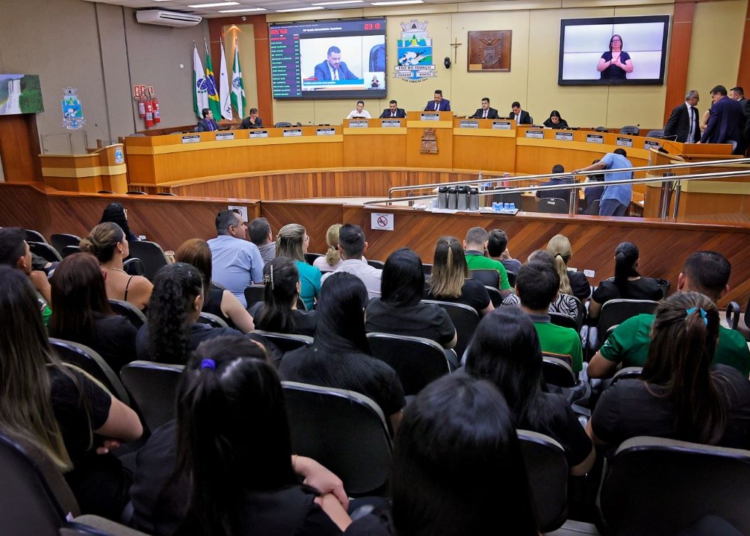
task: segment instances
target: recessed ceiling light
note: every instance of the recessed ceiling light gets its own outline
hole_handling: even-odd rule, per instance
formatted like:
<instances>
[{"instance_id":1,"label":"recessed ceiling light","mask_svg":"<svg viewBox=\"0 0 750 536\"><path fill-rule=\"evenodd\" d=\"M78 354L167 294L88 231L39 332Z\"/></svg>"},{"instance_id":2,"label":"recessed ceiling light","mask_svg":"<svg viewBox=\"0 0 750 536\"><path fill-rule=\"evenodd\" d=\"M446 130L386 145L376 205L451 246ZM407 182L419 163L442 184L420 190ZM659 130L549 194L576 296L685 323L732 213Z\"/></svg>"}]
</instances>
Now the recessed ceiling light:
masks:
<instances>
[{"instance_id":1,"label":"recessed ceiling light","mask_svg":"<svg viewBox=\"0 0 750 536\"><path fill-rule=\"evenodd\" d=\"M172 0L153 0L156 2L163 2L170 1Z\"/></svg>"},{"instance_id":2,"label":"recessed ceiling light","mask_svg":"<svg viewBox=\"0 0 750 536\"><path fill-rule=\"evenodd\" d=\"M327 6L336 5L355 4L364 3L364 0L343 0L339 1L335 1L316 3L310 5L317 6Z\"/></svg>"},{"instance_id":3,"label":"recessed ceiling light","mask_svg":"<svg viewBox=\"0 0 750 536\"><path fill-rule=\"evenodd\" d=\"M266 11L266 9L264 8L245 8L241 9L221 10L220 9L219 13L236 13L251 12ZM165 0L160 0L163 1Z\"/></svg>"},{"instance_id":4,"label":"recessed ceiling light","mask_svg":"<svg viewBox=\"0 0 750 536\"><path fill-rule=\"evenodd\" d=\"M325 8L323 7L307 7L305 8L286 9L284 10L276 10L277 13L282 13L299 12L306 11L321 10Z\"/></svg>"},{"instance_id":5,"label":"recessed ceiling light","mask_svg":"<svg viewBox=\"0 0 750 536\"><path fill-rule=\"evenodd\" d=\"M217 3L211 3L191 5L188 5L188 7L193 8L202 8L221 7L226 6L239 5L239 3L237 2L221 2Z\"/></svg>"},{"instance_id":6,"label":"recessed ceiling light","mask_svg":"<svg viewBox=\"0 0 750 536\"><path fill-rule=\"evenodd\" d=\"M398 5L419 4L424 3L423 0L400 0L398 1L391 1L375 2L371 2L371 5L376 6L391 6Z\"/></svg>"}]
</instances>

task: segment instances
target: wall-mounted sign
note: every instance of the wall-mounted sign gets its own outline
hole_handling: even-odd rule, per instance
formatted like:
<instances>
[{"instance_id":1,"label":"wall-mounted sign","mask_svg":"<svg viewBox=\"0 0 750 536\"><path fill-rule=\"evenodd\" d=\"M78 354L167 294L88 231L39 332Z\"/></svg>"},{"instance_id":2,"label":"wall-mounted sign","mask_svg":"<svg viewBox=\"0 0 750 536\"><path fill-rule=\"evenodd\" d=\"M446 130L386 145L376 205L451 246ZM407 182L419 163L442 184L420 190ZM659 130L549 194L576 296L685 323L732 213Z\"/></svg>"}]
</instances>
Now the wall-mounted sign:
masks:
<instances>
[{"instance_id":1,"label":"wall-mounted sign","mask_svg":"<svg viewBox=\"0 0 750 536\"><path fill-rule=\"evenodd\" d=\"M401 39L397 41L398 64L394 68L394 78L410 82L419 82L438 76L433 61L432 39L427 34L426 28L429 21L420 22L416 18L409 21L401 23L402 30Z\"/></svg>"},{"instance_id":2,"label":"wall-mounted sign","mask_svg":"<svg viewBox=\"0 0 750 536\"><path fill-rule=\"evenodd\" d=\"M386 213L371 213L371 230L388 231L394 231L394 215Z\"/></svg>"},{"instance_id":3,"label":"wall-mounted sign","mask_svg":"<svg viewBox=\"0 0 750 536\"><path fill-rule=\"evenodd\" d=\"M63 127L67 129L74 130L80 129L86 123L82 113L81 103L77 95L77 89L69 87L63 90L64 96L62 100Z\"/></svg>"}]
</instances>

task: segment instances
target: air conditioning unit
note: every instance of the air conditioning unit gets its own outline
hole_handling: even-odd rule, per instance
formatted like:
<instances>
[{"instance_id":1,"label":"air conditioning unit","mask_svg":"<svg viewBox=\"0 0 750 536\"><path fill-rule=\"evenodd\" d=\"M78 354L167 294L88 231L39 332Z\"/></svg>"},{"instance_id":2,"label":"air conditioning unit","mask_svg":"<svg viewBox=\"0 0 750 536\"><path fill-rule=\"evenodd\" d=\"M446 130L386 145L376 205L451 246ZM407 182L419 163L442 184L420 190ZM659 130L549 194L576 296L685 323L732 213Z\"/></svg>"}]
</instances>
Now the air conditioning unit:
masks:
<instances>
[{"instance_id":1,"label":"air conditioning unit","mask_svg":"<svg viewBox=\"0 0 750 536\"><path fill-rule=\"evenodd\" d=\"M202 21L202 17L190 14L171 11L155 10L142 10L136 12L136 18L139 23L146 24L159 25L173 27L188 27L197 25Z\"/></svg>"}]
</instances>

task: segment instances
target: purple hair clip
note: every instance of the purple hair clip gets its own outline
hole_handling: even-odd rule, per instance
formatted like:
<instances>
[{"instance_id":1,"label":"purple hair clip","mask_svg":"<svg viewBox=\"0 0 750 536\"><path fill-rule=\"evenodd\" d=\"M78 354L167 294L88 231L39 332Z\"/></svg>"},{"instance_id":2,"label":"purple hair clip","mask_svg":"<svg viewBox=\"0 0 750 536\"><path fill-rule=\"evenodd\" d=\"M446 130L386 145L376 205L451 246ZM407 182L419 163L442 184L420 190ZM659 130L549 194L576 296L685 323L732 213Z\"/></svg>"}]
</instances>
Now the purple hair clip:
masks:
<instances>
[{"instance_id":1,"label":"purple hair clip","mask_svg":"<svg viewBox=\"0 0 750 536\"><path fill-rule=\"evenodd\" d=\"M210 369L215 370L216 366L215 360L211 359L203 359L200 364L200 368L203 369L209 368Z\"/></svg>"}]
</instances>

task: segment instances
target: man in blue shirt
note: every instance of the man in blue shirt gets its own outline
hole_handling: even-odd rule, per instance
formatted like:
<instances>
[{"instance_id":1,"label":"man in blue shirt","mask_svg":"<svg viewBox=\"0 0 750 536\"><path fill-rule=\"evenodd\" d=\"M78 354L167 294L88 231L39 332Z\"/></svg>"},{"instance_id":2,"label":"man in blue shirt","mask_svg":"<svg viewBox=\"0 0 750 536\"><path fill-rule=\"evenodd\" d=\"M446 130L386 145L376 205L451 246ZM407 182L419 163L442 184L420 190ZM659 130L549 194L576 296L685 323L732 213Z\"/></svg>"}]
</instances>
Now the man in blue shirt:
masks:
<instances>
[{"instance_id":1,"label":"man in blue shirt","mask_svg":"<svg viewBox=\"0 0 750 536\"><path fill-rule=\"evenodd\" d=\"M605 174L605 187L603 195L601 196L599 214L601 216L625 216L630 203L632 195L632 185L628 184L623 184L607 186L608 181L630 180L633 176L632 172L618 172L614 171ZM632 163L627 159L627 155L624 149L618 148L612 153L606 154L599 162L578 170L575 173L597 170L612 170L632 168Z\"/></svg>"},{"instance_id":2,"label":"man in blue shirt","mask_svg":"<svg viewBox=\"0 0 750 536\"><path fill-rule=\"evenodd\" d=\"M243 220L241 215L231 210L225 210L218 213L216 220L217 237L207 242L212 254L212 279L234 294L243 306L247 307L244 290L253 283L263 283L263 262L258 246L246 240L247 225Z\"/></svg>"}]
</instances>

